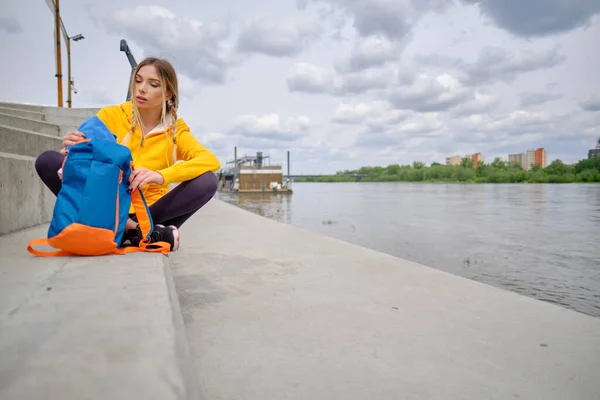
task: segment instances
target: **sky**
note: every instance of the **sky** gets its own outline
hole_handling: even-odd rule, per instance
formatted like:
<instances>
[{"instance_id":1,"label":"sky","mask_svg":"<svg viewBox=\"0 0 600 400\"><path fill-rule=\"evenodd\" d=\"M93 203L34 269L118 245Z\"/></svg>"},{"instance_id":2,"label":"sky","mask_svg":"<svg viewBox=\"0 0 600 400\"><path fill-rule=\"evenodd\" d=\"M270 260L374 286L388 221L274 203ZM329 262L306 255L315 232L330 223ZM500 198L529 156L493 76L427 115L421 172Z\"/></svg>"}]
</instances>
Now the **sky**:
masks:
<instances>
[{"instance_id":1,"label":"sky","mask_svg":"<svg viewBox=\"0 0 600 400\"><path fill-rule=\"evenodd\" d=\"M126 39L137 62L147 56L164 57L173 63L179 75L180 106L178 113L201 143L217 155L223 165L232 160L235 146L239 156L264 152L273 164L286 164L286 153L290 150L292 174L324 174L378 165L443 162L447 156L481 153L487 161L541 147L548 151L548 159L572 163L584 158L600 136L600 0L591 0L333 0L240 0L116 1L60 0L61 17L69 35L83 34L86 39L72 43L72 72L77 93L73 95L73 107L98 107L125 102L130 70L125 54L119 51L120 39ZM57 89L53 15L46 0L0 0L0 65L4 79L0 101L57 105ZM67 75L67 58L63 43L63 76ZM68 86L62 86L66 101Z\"/></svg>"}]
</instances>

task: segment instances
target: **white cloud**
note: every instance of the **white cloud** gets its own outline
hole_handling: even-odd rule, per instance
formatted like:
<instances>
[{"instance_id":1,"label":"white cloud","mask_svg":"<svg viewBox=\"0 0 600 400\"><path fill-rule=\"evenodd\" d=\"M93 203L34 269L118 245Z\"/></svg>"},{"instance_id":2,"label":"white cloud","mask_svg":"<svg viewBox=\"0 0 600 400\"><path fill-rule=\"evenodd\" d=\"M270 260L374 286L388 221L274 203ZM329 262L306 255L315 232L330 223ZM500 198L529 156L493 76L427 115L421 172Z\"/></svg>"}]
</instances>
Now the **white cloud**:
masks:
<instances>
[{"instance_id":1,"label":"white cloud","mask_svg":"<svg viewBox=\"0 0 600 400\"><path fill-rule=\"evenodd\" d=\"M458 57L451 57L434 54L417 56L418 60L431 68L456 71L461 80L467 84L474 86L498 82L512 83L519 75L557 66L565 61L565 57L560 51L559 47L555 46L541 50L514 49L510 50L494 46L485 46L480 51L477 58L474 62L467 62Z\"/></svg>"},{"instance_id":2,"label":"white cloud","mask_svg":"<svg viewBox=\"0 0 600 400\"><path fill-rule=\"evenodd\" d=\"M179 15L165 8L157 6L138 6L130 9L121 9L108 14L102 19L108 32L127 35L135 43L144 50L144 54L165 57L176 63L180 71L193 79L197 79L206 83L224 83L227 78L228 69L235 65L240 61L232 50L232 46L226 42L230 35L230 27L220 22L203 21L183 15Z\"/></svg>"},{"instance_id":3,"label":"white cloud","mask_svg":"<svg viewBox=\"0 0 600 400\"><path fill-rule=\"evenodd\" d=\"M263 116L247 115L243 115L239 116L234 119L232 132L240 136L244 139L258 139L280 141L293 141L299 138L309 130L310 126L310 119L304 116L292 117L285 118L275 113L271 113Z\"/></svg>"},{"instance_id":4,"label":"white cloud","mask_svg":"<svg viewBox=\"0 0 600 400\"><path fill-rule=\"evenodd\" d=\"M444 111L453 108L474 96L473 91L463 86L454 76L447 74L432 76L421 74L414 83L407 87L398 87L391 90L389 96L389 100L397 109L404 109L422 112L437 111Z\"/></svg>"},{"instance_id":5,"label":"white cloud","mask_svg":"<svg viewBox=\"0 0 600 400\"><path fill-rule=\"evenodd\" d=\"M271 56L278 57L296 55L311 45L314 41L320 37L322 33L322 29L318 23L314 22L309 22L293 19L286 19L278 21L271 21L264 18L254 18L244 25L238 37L237 44L238 50L250 53L260 53Z\"/></svg>"},{"instance_id":6,"label":"white cloud","mask_svg":"<svg viewBox=\"0 0 600 400\"><path fill-rule=\"evenodd\" d=\"M600 96L598 95L594 95L580 103L582 109L586 111L592 112L596 112L600 111Z\"/></svg>"}]
</instances>

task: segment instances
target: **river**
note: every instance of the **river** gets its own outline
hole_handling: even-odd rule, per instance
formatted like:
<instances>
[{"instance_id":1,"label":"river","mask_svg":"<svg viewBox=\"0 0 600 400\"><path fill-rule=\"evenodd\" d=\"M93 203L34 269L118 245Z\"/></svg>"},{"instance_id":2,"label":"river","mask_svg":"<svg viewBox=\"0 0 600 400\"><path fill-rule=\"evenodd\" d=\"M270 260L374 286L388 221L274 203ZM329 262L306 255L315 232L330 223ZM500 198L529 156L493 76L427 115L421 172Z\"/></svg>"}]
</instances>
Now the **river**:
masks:
<instances>
[{"instance_id":1,"label":"river","mask_svg":"<svg viewBox=\"0 0 600 400\"><path fill-rule=\"evenodd\" d=\"M444 271L559 305L600 318L600 185L486 184L364 183L294 183L294 193L290 195L276 194L234 194L219 192L217 198L272 219L379 251Z\"/></svg>"}]
</instances>

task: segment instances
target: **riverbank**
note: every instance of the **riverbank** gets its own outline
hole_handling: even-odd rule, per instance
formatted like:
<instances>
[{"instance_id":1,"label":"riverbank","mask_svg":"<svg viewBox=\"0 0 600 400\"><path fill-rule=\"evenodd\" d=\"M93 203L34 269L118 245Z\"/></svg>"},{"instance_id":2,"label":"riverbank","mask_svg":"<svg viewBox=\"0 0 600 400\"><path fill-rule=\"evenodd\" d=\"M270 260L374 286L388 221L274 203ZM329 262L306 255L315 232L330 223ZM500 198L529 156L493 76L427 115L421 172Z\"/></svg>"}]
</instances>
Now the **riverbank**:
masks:
<instances>
[{"instance_id":1,"label":"riverbank","mask_svg":"<svg viewBox=\"0 0 600 400\"><path fill-rule=\"evenodd\" d=\"M295 182L416 182L439 183L600 183L600 158L582 160L573 166L564 164L560 160L556 160L543 169L535 165L529 171L524 171L521 167L509 164L498 159L489 164L480 163L475 169L470 161L458 166L443 165L434 163L430 166L417 162L412 165L390 165L386 167L365 167L355 170L341 171L333 175L328 175L304 178L297 178Z\"/></svg>"}]
</instances>

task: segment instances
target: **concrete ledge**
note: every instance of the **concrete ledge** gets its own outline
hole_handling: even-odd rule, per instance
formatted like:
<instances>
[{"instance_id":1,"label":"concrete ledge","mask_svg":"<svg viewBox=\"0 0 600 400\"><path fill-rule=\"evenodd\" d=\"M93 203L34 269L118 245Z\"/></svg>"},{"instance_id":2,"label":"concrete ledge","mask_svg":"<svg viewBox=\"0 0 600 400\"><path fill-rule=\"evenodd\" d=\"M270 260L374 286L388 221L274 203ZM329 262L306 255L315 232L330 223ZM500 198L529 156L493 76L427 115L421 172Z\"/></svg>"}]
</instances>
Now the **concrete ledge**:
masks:
<instances>
[{"instance_id":1,"label":"concrete ledge","mask_svg":"<svg viewBox=\"0 0 600 400\"><path fill-rule=\"evenodd\" d=\"M35 158L0 152L0 193L2 193L2 205L0 209L0 235L2 235L22 229L49 222L52 216L55 201L55 197L39 178L35 169Z\"/></svg>"},{"instance_id":2,"label":"concrete ledge","mask_svg":"<svg viewBox=\"0 0 600 400\"><path fill-rule=\"evenodd\" d=\"M600 320L589 316L357 246L263 218L219 201L212 201L182 227L182 248L170 258L201 385L209 399L378 399L422 400L427 399L502 399L587 400L600 399Z\"/></svg>"},{"instance_id":3,"label":"concrete ledge","mask_svg":"<svg viewBox=\"0 0 600 400\"><path fill-rule=\"evenodd\" d=\"M39 121L45 121L45 114L36 111L26 110L16 108L2 107L0 105L0 112L1 114L17 116L22 118L26 118Z\"/></svg>"},{"instance_id":4,"label":"concrete ledge","mask_svg":"<svg viewBox=\"0 0 600 400\"><path fill-rule=\"evenodd\" d=\"M45 114L56 117L65 117L88 118L96 114L99 108L70 108L66 107L60 108L55 106L37 105L6 102L0 102L0 107L31 111Z\"/></svg>"},{"instance_id":5,"label":"concrete ledge","mask_svg":"<svg viewBox=\"0 0 600 400\"><path fill-rule=\"evenodd\" d=\"M25 250L29 239L45 236L47 227L43 226L0 238L0 364L0 397L4 400L52 398L57 399L198 399L199 391L188 353L183 325L166 257L154 254L134 254L122 256L42 258L32 256Z\"/></svg>"},{"instance_id":6,"label":"concrete ledge","mask_svg":"<svg viewBox=\"0 0 600 400\"><path fill-rule=\"evenodd\" d=\"M31 111L36 112L40 112L41 114L42 110L47 106L44 106L32 104L14 103L10 102L0 102L0 107L7 108L11 108L21 110Z\"/></svg>"},{"instance_id":7,"label":"concrete ledge","mask_svg":"<svg viewBox=\"0 0 600 400\"><path fill-rule=\"evenodd\" d=\"M97 108L62 108L46 106L31 105L12 103L4 103L0 102L0 114L15 116L37 121L41 121L61 127L66 127L59 132L63 133L80 125L85 120L95 115L99 109ZM31 130L36 129L24 128ZM13 125L9 123L8 125Z\"/></svg>"},{"instance_id":8,"label":"concrete ledge","mask_svg":"<svg viewBox=\"0 0 600 400\"><path fill-rule=\"evenodd\" d=\"M33 132L8 126L0 125L0 148L3 152L25 156L36 157L43 152L49 150L53 150L57 151L61 149L62 145L62 138L56 136Z\"/></svg>"},{"instance_id":9,"label":"concrete ledge","mask_svg":"<svg viewBox=\"0 0 600 400\"><path fill-rule=\"evenodd\" d=\"M0 112L0 125L9 126L34 132L46 134L51 135L57 137L61 137L61 129L57 124L53 124L41 121L37 121L12 115L2 114Z\"/></svg>"}]
</instances>

